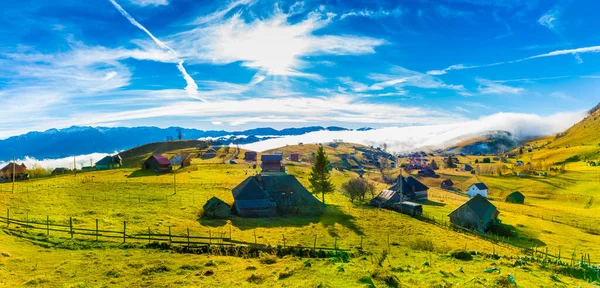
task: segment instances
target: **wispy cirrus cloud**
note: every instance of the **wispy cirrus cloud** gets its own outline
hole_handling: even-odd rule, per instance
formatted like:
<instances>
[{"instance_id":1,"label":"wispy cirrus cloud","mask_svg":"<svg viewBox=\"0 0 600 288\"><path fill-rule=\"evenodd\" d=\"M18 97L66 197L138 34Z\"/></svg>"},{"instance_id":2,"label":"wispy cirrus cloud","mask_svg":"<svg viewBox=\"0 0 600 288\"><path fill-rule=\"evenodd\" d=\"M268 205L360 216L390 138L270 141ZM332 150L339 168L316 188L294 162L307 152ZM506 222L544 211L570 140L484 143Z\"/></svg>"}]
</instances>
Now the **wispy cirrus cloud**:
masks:
<instances>
[{"instance_id":1,"label":"wispy cirrus cloud","mask_svg":"<svg viewBox=\"0 0 600 288\"><path fill-rule=\"evenodd\" d=\"M516 95L521 93L526 90L521 87L514 87L498 83L498 82L486 79L480 78L476 78L476 81L481 85L478 87L478 91L483 94L511 94Z\"/></svg>"},{"instance_id":2,"label":"wispy cirrus cloud","mask_svg":"<svg viewBox=\"0 0 600 288\"><path fill-rule=\"evenodd\" d=\"M162 49L173 56L173 58L178 58L177 53L173 49L163 42L157 38L148 30L136 20L126 11L114 0L109 0L118 11L132 24L137 27L145 33ZM180 59L177 63L177 69L181 72L183 77L187 84L185 88L189 95L193 97L197 97L197 93L198 87L194 80L187 72L183 65L184 61ZM206 100L199 98L197 98L204 101Z\"/></svg>"},{"instance_id":3,"label":"wispy cirrus cloud","mask_svg":"<svg viewBox=\"0 0 600 288\"><path fill-rule=\"evenodd\" d=\"M167 5L169 4L169 0L129 0L132 4L140 6L162 6Z\"/></svg>"},{"instance_id":4,"label":"wispy cirrus cloud","mask_svg":"<svg viewBox=\"0 0 600 288\"><path fill-rule=\"evenodd\" d=\"M600 53L600 46L590 46L588 47L584 47L578 48L557 50L542 54L532 56L515 60L479 65L473 65L469 66L462 64L458 64L452 65L444 69L438 70L431 70L427 72L427 74L434 75L442 75L448 73L449 71L456 70L474 69L494 66L521 62L541 58L554 57L564 55L573 55L578 56L579 54L594 53Z\"/></svg>"},{"instance_id":5,"label":"wispy cirrus cloud","mask_svg":"<svg viewBox=\"0 0 600 288\"><path fill-rule=\"evenodd\" d=\"M203 17L198 23L204 24L199 27L169 37L169 41L174 47L190 63L210 63L219 65L240 62L245 66L262 71L268 75L275 75L318 78L318 75L302 72L310 64L305 58L310 56L339 55L361 55L375 53L375 48L387 42L383 40L364 36L326 34L318 34L313 33L331 24L336 14L326 11L323 6L307 14L305 18L297 22L289 22L290 15L283 12L277 7L270 15L260 18L249 16L245 19L239 11L233 15L228 16L233 9L239 6L253 4L247 1L239 1L231 4L225 9Z\"/></svg>"},{"instance_id":6,"label":"wispy cirrus cloud","mask_svg":"<svg viewBox=\"0 0 600 288\"><path fill-rule=\"evenodd\" d=\"M538 23L543 26L549 29L555 31L558 27L558 18L561 13L561 10L559 6L557 6L548 11L538 19Z\"/></svg>"},{"instance_id":7,"label":"wispy cirrus cloud","mask_svg":"<svg viewBox=\"0 0 600 288\"><path fill-rule=\"evenodd\" d=\"M382 9L376 10L363 9L361 10L355 10L341 14L340 19L344 19L350 17L359 17L372 18L395 17L399 17L403 15L403 10L399 7L389 10Z\"/></svg>"}]
</instances>

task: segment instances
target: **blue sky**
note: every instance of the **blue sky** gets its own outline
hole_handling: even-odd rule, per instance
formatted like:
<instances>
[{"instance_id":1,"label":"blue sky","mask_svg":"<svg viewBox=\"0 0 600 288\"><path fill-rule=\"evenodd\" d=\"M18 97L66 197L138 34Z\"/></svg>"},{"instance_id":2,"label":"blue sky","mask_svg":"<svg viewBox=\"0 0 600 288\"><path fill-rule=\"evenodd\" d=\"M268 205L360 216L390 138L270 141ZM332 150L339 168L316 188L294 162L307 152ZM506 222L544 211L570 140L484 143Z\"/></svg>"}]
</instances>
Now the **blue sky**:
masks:
<instances>
[{"instance_id":1,"label":"blue sky","mask_svg":"<svg viewBox=\"0 0 600 288\"><path fill-rule=\"evenodd\" d=\"M163 0L25 1L4 2L0 20L0 105L5 108L0 124L0 138L29 131L80 125L103 126L181 126L193 128L233 130L269 126L277 128L316 125L336 125L352 128L439 124L465 121L500 113L504 115L531 114L547 117L586 110L599 102L600 68L600 23L595 14L600 8L599 1L442 0L438 1L219 1Z\"/></svg>"}]
</instances>

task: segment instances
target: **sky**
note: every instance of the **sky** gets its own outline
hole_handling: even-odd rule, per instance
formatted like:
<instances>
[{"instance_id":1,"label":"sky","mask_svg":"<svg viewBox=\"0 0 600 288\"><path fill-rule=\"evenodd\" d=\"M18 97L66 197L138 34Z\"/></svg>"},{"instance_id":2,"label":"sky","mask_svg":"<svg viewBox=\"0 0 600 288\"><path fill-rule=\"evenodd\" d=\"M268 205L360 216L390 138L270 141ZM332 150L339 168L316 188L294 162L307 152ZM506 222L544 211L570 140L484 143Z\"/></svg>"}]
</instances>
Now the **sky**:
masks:
<instances>
[{"instance_id":1,"label":"sky","mask_svg":"<svg viewBox=\"0 0 600 288\"><path fill-rule=\"evenodd\" d=\"M80 125L91 126L178 126L210 130L240 130L257 127L343 126L348 128L440 125L481 122L491 117L501 123L514 123L536 117L571 124L585 111L598 103L597 88L600 84L600 20L596 16L600 1L475 0L339 1L291 1L99 0L87 1L65 0L43 1L23 0L4 3L0 15L0 106L4 107L0 121L0 139L27 132Z\"/></svg>"}]
</instances>

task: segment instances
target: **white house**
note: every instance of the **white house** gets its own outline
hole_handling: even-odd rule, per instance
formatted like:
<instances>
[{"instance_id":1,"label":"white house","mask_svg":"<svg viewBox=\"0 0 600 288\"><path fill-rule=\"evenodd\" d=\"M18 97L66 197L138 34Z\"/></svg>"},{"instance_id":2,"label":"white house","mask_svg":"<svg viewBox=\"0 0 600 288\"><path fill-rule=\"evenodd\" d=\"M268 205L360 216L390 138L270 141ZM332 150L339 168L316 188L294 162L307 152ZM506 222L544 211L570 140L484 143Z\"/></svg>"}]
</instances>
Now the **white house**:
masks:
<instances>
[{"instance_id":1,"label":"white house","mask_svg":"<svg viewBox=\"0 0 600 288\"><path fill-rule=\"evenodd\" d=\"M476 183L472 184L466 192L467 195L471 197L473 197L478 194L486 198L487 198L488 188L485 184L480 182L481 183Z\"/></svg>"}]
</instances>

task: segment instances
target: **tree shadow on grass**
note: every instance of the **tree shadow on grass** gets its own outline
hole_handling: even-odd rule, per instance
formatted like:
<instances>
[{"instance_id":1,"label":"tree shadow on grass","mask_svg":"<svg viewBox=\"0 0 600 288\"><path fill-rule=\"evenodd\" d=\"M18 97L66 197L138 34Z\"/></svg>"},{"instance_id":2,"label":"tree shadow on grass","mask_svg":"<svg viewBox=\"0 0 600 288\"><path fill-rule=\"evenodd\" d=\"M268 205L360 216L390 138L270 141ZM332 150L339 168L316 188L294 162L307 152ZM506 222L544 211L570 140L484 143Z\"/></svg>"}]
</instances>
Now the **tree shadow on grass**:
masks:
<instances>
[{"instance_id":1,"label":"tree shadow on grass","mask_svg":"<svg viewBox=\"0 0 600 288\"><path fill-rule=\"evenodd\" d=\"M325 209L322 215L316 216L290 215L271 217L257 218L241 217L232 215L229 219L234 227L243 230L249 230L257 228L301 227L303 227L320 223L327 229L329 234L334 237L339 237L335 231L335 223L339 224L357 234L358 235L364 235L362 229L355 223L356 217L345 213L336 205L328 205ZM211 219L200 217L196 220L203 226L216 227L222 227L228 224L228 219Z\"/></svg>"},{"instance_id":2,"label":"tree shadow on grass","mask_svg":"<svg viewBox=\"0 0 600 288\"><path fill-rule=\"evenodd\" d=\"M487 232L490 236L494 235L498 235L500 237L505 237L510 240L510 243L515 244L522 247L543 247L547 244L536 237L528 233L522 229L519 229L515 226L502 223L491 226Z\"/></svg>"},{"instance_id":3,"label":"tree shadow on grass","mask_svg":"<svg viewBox=\"0 0 600 288\"><path fill-rule=\"evenodd\" d=\"M155 176L160 175L154 171L150 170L141 170L141 169L133 172L129 175L126 177L129 178L143 177L150 176Z\"/></svg>"}]
</instances>

